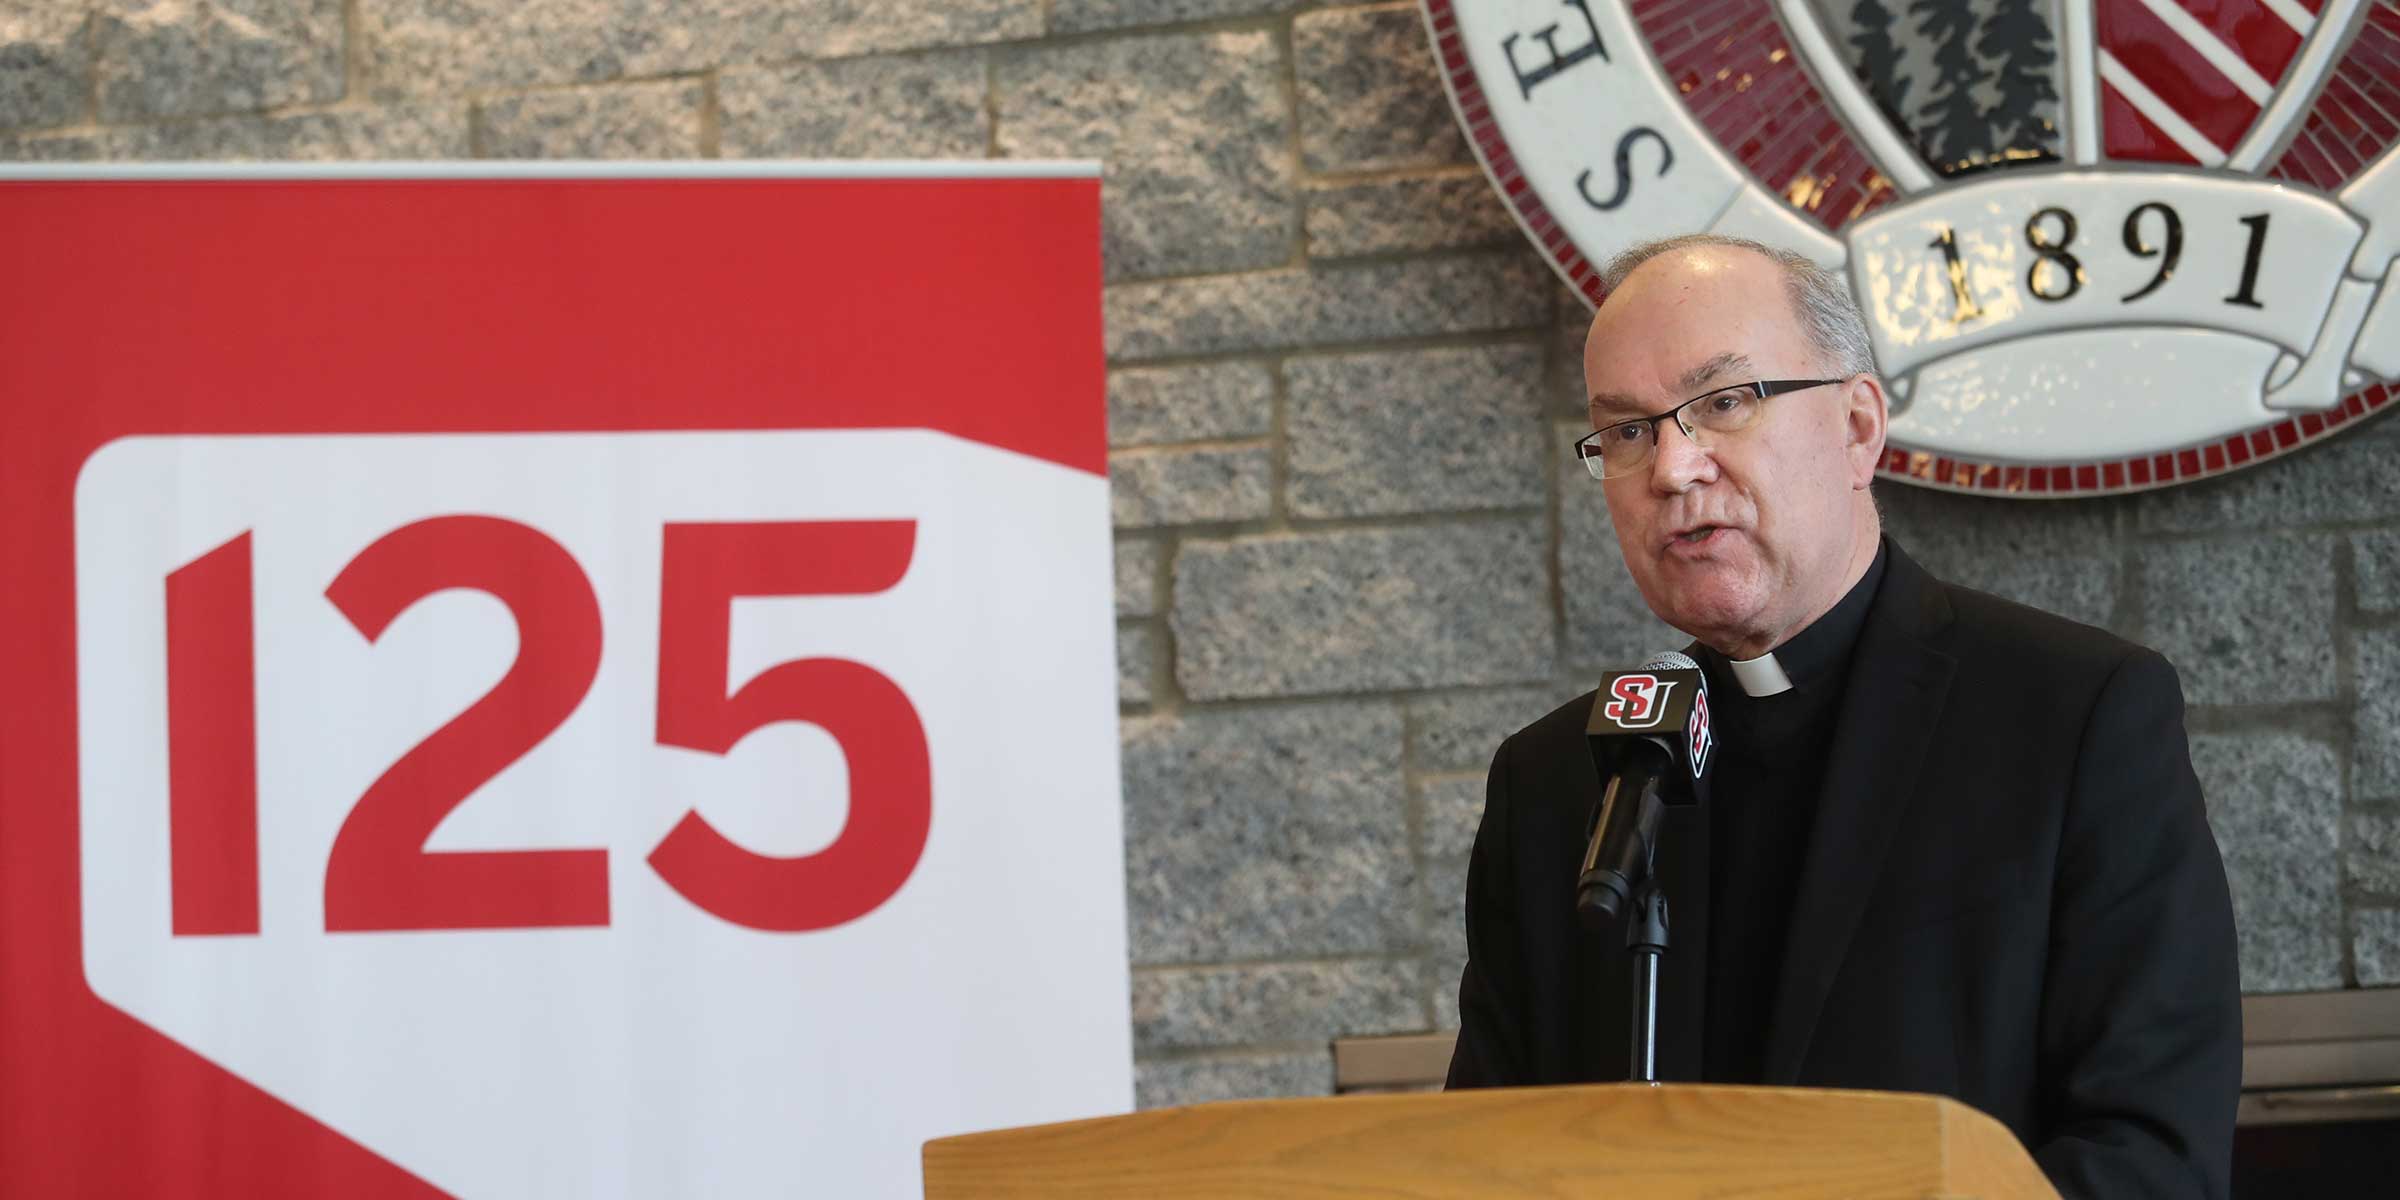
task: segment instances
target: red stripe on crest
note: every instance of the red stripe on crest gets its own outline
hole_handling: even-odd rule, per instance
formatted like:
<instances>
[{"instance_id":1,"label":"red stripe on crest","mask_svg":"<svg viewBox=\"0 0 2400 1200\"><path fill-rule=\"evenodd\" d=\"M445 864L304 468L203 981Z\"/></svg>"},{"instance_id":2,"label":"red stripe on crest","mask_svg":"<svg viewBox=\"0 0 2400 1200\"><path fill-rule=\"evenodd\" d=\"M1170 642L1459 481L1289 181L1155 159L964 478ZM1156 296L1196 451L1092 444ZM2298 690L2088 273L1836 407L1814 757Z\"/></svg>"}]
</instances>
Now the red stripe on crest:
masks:
<instances>
[{"instance_id":1,"label":"red stripe on crest","mask_svg":"<svg viewBox=\"0 0 2400 1200\"><path fill-rule=\"evenodd\" d=\"M2301 35L2260 0L2176 0L2177 5L2239 55L2253 70L2272 83L2279 83L2286 69L2303 44Z\"/></svg>"},{"instance_id":2,"label":"red stripe on crest","mask_svg":"<svg viewBox=\"0 0 2400 1200\"><path fill-rule=\"evenodd\" d=\"M2101 89L2101 111L2104 150L2110 158L2180 163L2197 165L2197 161L2172 138L2142 115L2112 86L2104 83Z\"/></svg>"},{"instance_id":3,"label":"red stripe on crest","mask_svg":"<svg viewBox=\"0 0 2400 1200\"><path fill-rule=\"evenodd\" d=\"M2235 84L2138 0L2101 0L2096 6L2098 42L2164 103L2222 150L2229 153L2259 113L2259 108ZM2123 155L2104 137L2104 149L2110 157L2153 157L2146 155Z\"/></svg>"}]
</instances>

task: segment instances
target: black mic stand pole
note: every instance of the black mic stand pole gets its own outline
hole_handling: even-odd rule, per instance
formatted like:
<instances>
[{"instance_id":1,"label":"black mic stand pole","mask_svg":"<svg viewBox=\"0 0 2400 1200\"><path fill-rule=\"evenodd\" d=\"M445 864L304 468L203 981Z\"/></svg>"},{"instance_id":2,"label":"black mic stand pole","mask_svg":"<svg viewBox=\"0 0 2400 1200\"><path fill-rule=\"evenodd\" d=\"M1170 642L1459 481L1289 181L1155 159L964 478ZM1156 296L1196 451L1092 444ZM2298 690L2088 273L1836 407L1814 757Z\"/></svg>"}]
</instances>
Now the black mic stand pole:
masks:
<instances>
[{"instance_id":1,"label":"black mic stand pole","mask_svg":"<svg viewBox=\"0 0 2400 1200\"><path fill-rule=\"evenodd\" d=\"M1661 959L1669 944L1668 911L1666 896L1654 872L1647 872L1635 890L1627 917L1626 944L1634 964L1631 1054L1632 1080L1658 1086L1657 1033L1657 1002Z\"/></svg>"}]
</instances>

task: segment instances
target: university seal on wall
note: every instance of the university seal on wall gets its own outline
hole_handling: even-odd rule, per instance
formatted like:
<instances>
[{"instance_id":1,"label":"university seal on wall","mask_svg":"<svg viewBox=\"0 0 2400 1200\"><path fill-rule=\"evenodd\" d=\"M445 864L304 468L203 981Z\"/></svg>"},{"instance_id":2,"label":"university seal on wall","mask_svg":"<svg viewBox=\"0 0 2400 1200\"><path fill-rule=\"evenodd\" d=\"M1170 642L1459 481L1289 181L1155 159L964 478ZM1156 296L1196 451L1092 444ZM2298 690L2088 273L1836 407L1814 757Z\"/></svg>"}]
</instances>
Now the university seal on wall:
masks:
<instances>
[{"instance_id":1,"label":"university seal on wall","mask_svg":"<svg viewBox=\"0 0 2400 1200\"><path fill-rule=\"evenodd\" d=\"M1479 159L1529 235L1587 300L1602 298L1596 264L1635 241L1706 229L1787 245L1847 273L1863 307L1893 402L1886 476L1988 495L2065 496L2140 490L2222 473L2325 437L2382 408L2400 388L2400 0L1422 0L1441 72Z\"/></svg>"}]
</instances>

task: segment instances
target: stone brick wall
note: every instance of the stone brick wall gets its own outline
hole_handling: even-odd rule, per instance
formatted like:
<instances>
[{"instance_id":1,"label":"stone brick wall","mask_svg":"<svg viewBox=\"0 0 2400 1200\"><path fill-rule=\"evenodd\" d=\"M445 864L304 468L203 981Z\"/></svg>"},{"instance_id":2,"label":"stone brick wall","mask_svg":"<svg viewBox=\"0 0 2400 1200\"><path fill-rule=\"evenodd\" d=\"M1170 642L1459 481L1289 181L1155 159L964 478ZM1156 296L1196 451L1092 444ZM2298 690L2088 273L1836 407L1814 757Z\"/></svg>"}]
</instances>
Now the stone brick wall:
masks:
<instances>
[{"instance_id":1,"label":"stone brick wall","mask_svg":"<svg viewBox=\"0 0 2400 1200\"><path fill-rule=\"evenodd\" d=\"M1622 575L1596 488L1564 458L1579 415L1576 351L1584 312L1527 249L1472 163L1448 113L1411 3L1313 5L1257 0L253 0L0 0L0 159L898 156L1105 159L1107 311L1135 1025L1144 1104L1327 1089L1329 1036L1440 1027L1453 1020L1461 877L1489 754L1503 734L1584 687L1595 670L1684 640L1648 617ZM2254 991L2400 983L2400 423L2384 419L2323 446L2216 482L2130 499L2001 503L1882 486L1890 529L1938 572L2151 642L2182 667L2198 764L2234 878L2246 983Z\"/></svg>"}]
</instances>

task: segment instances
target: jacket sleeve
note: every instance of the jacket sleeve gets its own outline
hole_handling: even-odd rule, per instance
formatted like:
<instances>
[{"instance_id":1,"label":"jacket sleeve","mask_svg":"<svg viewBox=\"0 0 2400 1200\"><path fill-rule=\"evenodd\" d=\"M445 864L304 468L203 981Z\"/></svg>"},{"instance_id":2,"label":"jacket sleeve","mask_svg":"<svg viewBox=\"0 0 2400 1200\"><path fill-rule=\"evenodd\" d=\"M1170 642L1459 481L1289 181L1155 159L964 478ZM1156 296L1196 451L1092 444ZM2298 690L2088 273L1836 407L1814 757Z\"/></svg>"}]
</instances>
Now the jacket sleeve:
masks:
<instances>
[{"instance_id":1,"label":"jacket sleeve","mask_svg":"<svg viewBox=\"0 0 2400 1200\"><path fill-rule=\"evenodd\" d=\"M2042 1122L2035 1159L2065 1197L2095 1200L2141 1197L2225 1197L2229 1190L2231 1144L2241 1069L2240 986L2227 881L2189 758L2177 675L2164 658L2144 649L2125 659L2100 691L2079 747L2058 850L2040 1028Z\"/></svg>"},{"instance_id":2,"label":"jacket sleeve","mask_svg":"<svg viewBox=\"0 0 2400 1200\"><path fill-rule=\"evenodd\" d=\"M1508 765L1514 738L1500 746L1487 777L1486 802L1471 854L1464 907L1468 960L1462 974L1459 997L1461 1030L1444 1086L1454 1088L1522 1085L1529 1081L1521 938L1516 909L1510 838Z\"/></svg>"}]
</instances>

